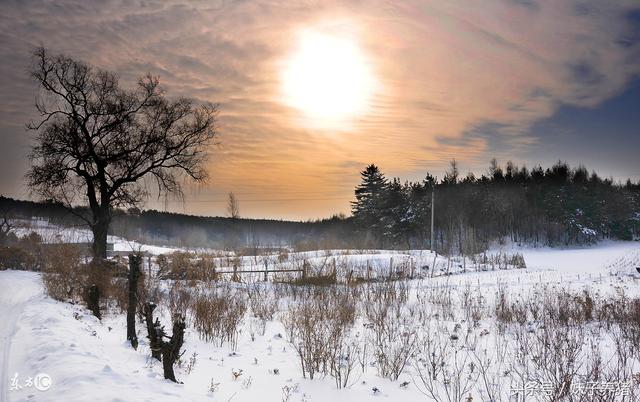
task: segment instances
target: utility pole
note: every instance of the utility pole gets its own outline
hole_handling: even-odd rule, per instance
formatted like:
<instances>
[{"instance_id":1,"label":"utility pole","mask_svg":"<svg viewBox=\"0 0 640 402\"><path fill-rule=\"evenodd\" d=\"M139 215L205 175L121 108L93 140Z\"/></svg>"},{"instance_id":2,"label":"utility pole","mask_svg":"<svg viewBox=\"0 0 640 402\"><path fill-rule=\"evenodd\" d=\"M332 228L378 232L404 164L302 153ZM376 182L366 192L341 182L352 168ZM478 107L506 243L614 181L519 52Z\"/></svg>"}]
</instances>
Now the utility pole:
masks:
<instances>
[{"instance_id":1,"label":"utility pole","mask_svg":"<svg viewBox=\"0 0 640 402\"><path fill-rule=\"evenodd\" d=\"M433 253L434 249L434 218L435 196L435 181L432 186L431 203L431 219L430 244L430 248Z\"/></svg>"},{"instance_id":2,"label":"utility pole","mask_svg":"<svg viewBox=\"0 0 640 402\"><path fill-rule=\"evenodd\" d=\"M431 233L430 247L433 254L433 261L430 274L432 278L435 273L437 255L434 249L435 243L434 238L435 240L434 233L434 219L435 213L434 215L435 205L435 186L438 178L434 178L432 185L431 209Z\"/></svg>"}]
</instances>

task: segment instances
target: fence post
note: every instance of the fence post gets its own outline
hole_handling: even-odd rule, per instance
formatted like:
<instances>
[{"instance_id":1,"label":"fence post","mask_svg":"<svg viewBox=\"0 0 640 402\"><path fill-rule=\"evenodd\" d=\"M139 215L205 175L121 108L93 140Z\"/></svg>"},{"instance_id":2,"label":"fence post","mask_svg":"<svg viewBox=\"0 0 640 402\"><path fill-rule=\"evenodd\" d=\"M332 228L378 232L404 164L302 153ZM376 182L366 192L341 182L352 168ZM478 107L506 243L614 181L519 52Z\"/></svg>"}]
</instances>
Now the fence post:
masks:
<instances>
[{"instance_id":1,"label":"fence post","mask_svg":"<svg viewBox=\"0 0 640 402\"><path fill-rule=\"evenodd\" d=\"M147 283L147 287L150 288L151 284L150 285L151 277L151 266L152 262L151 259L151 255L148 255L148 259L147 257L148 263L148 274Z\"/></svg>"},{"instance_id":2,"label":"fence post","mask_svg":"<svg viewBox=\"0 0 640 402\"><path fill-rule=\"evenodd\" d=\"M392 279L393 275L393 257L390 257L389 270L389 279Z\"/></svg>"},{"instance_id":3,"label":"fence post","mask_svg":"<svg viewBox=\"0 0 640 402\"><path fill-rule=\"evenodd\" d=\"M264 261L265 268L264 275L264 281L267 282L268 280L268 263L266 259Z\"/></svg>"},{"instance_id":4,"label":"fence post","mask_svg":"<svg viewBox=\"0 0 640 402\"><path fill-rule=\"evenodd\" d=\"M302 271L302 278L304 281L307 277L307 262L306 260L307 259L303 260Z\"/></svg>"},{"instance_id":5,"label":"fence post","mask_svg":"<svg viewBox=\"0 0 640 402\"><path fill-rule=\"evenodd\" d=\"M415 268L415 262L413 258L414 257L410 257L410 268L411 274L410 274L412 279L414 278Z\"/></svg>"},{"instance_id":6,"label":"fence post","mask_svg":"<svg viewBox=\"0 0 640 402\"><path fill-rule=\"evenodd\" d=\"M235 263L233 266L233 275L232 280L235 282L239 282L239 279L237 271L238 269L238 267Z\"/></svg>"},{"instance_id":7,"label":"fence post","mask_svg":"<svg viewBox=\"0 0 640 402\"><path fill-rule=\"evenodd\" d=\"M133 348L137 350L138 342L135 326L135 321L138 298L137 291L141 265L143 260L141 254L129 254L128 294L127 319L127 340L129 340Z\"/></svg>"}]
</instances>

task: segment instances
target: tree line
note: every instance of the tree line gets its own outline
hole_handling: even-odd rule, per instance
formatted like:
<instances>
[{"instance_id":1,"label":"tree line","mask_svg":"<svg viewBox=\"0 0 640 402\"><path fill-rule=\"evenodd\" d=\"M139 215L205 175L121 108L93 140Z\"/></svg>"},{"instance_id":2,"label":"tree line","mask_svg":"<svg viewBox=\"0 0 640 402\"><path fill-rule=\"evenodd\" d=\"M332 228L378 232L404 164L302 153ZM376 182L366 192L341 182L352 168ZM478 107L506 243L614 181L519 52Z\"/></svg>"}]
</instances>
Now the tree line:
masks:
<instances>
[{"instance_id":1,"label":"tree line","mask_svg":"<svg viewBox=\"0 0 640 402\"><path fill-rule=\"evenodd\" d=\"M539 245L552 245L588 244L603 239L632 240L640 235L640 183L617 183L608 178L602 178L595 172L590 173L583 165L573 168L561 161L546 169L538 165L532 169L516 166L511 160L503 167L493 158L487 172L478 178L472 172L461 178L456 160L452 161L449 169L440 181L428 172L421 182L401 182L399 178L388 179L376 165L369 165L361 173L361 182L356 188L352 211L356 230L372 245L380 247L401 247L414 248L429 247L430 239L431 207L432 191L435 196L434 247L441 252L470 254L482 251L493 241L509 241Z\"/></svg>"},{"instance_id":2,"label":"tree line","mask_svg":"<svg viewBox=\"0 0 640 402\"><path fill-rule=\"evenodd\" d=\"M262 251L270 247L292 246L298 249L336 248L350 246L349 240L353 237L354 229L350 218L337 215L329 218L303 222L268 219L255 219L190 215L184 214L151 210L113 208L110 213L112 218L108 234L147 244L163 246L177 246L189 248L242 249L248 253ZM0 196L0 233L0 246L4 245L2 233L8 232L20 224L16 222L10 226L3 225L4 220L9 223L18 219L41 219L59 227L84 227L84 220L77 216L91 217L91 211L85 206L75 206L72 213L66 205L51 200L40 202L21 200Z\"/></svg>"}]
</instances>

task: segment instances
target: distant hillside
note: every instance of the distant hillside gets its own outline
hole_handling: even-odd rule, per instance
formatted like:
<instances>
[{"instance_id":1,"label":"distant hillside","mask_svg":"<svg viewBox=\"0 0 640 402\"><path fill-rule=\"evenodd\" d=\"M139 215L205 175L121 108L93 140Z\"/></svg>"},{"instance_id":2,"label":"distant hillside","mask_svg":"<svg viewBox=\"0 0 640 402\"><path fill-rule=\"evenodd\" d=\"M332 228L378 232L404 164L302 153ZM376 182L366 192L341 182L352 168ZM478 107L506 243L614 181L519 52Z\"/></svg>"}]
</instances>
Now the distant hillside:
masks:
<instances>
[{"instance_id":1,"label":"distant hillside","mask_svg":"<svg viewBox=\"0 0 640 402\"><path fill-rule=\"evenodd\" d=\"M114 218L110 228L110 234L155 245L175 245L187 247L209 247L222 248L288 246L296 246L300 248L312 247L333 247L342 246L352 242L353 228L350 218L335 217L316 221L302 222L262 219L235 219L223 217L207 217L165 212L153 210L140 211L135 209L114 211ZM0 196L0 214L15 218L27 218L36 217L46 219L55 224L62 226L82 225L83 221L75 214L87 214L86 208L76 208L72 213L59 204L50 202L37 202L14 199Z\"/></svg>"}]
</instances>

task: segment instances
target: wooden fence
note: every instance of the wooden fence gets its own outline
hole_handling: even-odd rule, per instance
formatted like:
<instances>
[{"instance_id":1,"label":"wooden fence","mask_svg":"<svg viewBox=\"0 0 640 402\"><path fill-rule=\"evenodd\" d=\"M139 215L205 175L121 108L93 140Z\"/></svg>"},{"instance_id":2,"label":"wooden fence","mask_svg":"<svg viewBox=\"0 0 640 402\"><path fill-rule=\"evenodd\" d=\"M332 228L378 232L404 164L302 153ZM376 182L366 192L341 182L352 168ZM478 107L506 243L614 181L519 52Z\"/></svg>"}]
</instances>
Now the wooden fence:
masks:
<instances>
[{"instance_id":1,"label":"wooden fence","mask_svg":"<svg viewBox=\"0 0 640 402\"><path fill-rule=\"evenodd\" d=\"M238 274L251 273L259 273L257 274L264 273L264 281L268 280L268 273L293 272L301 272L303 279L307 277L307 268L306 264L303 264L303 268L295 269L287 269L269 270L267 261L265 261L265 269L258 270L254 270L238 269L237 267L233 267L233 270L229 271L220 271L216 270L215 273L218 274L232 274L234 277Z\"/></svg>"}]
</instances>

